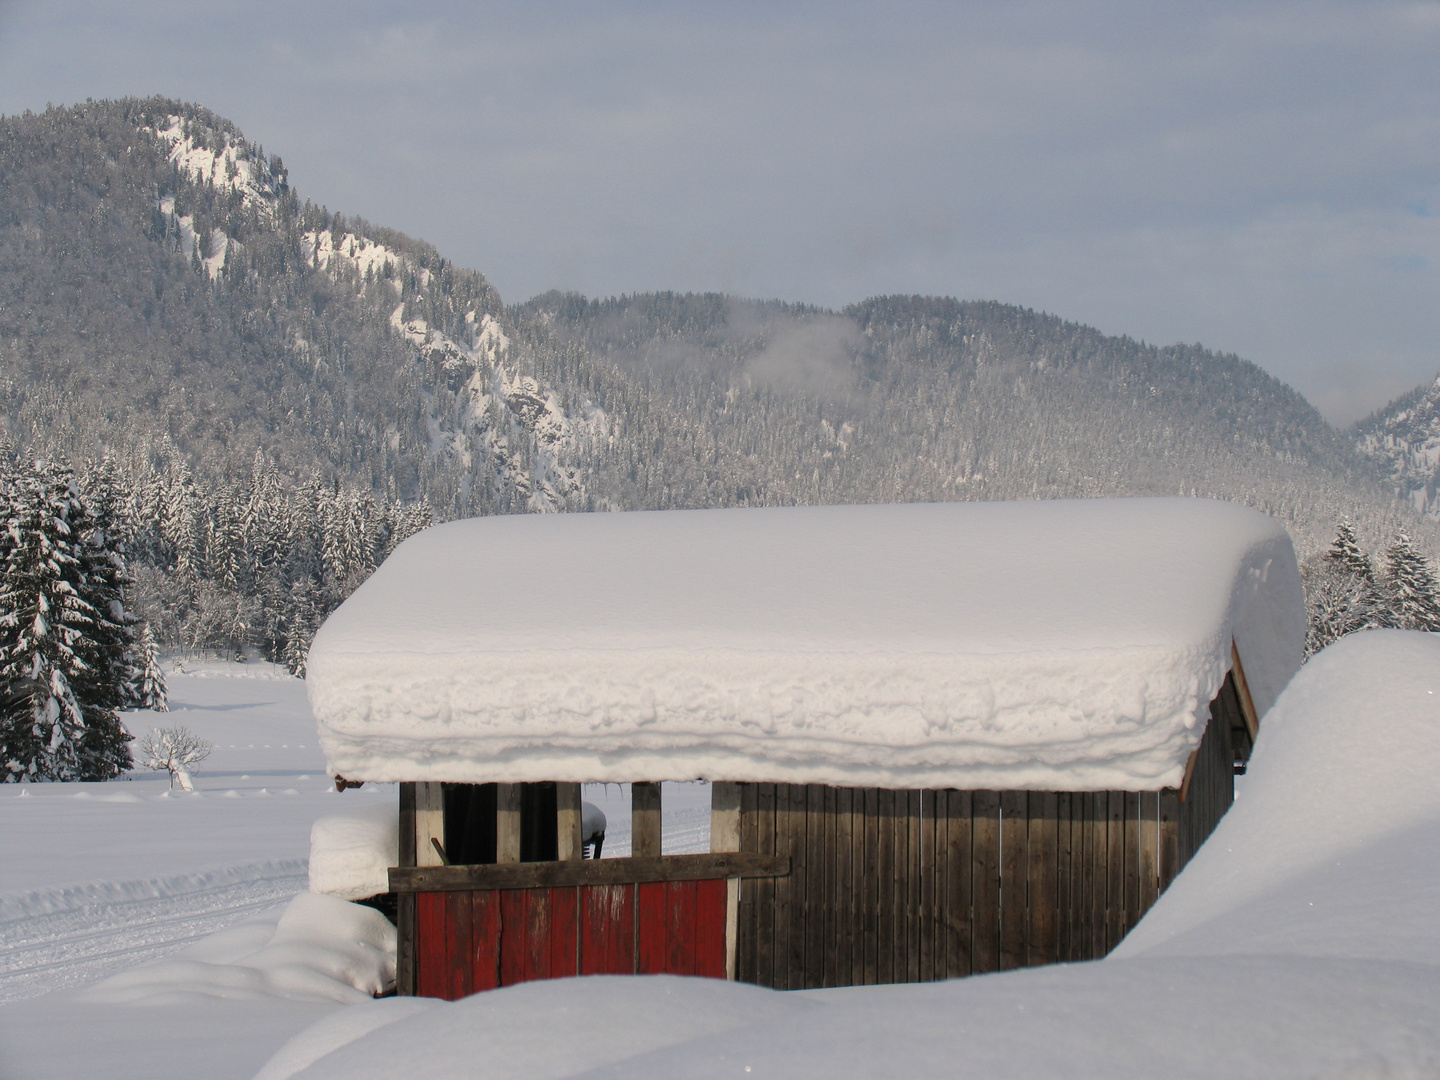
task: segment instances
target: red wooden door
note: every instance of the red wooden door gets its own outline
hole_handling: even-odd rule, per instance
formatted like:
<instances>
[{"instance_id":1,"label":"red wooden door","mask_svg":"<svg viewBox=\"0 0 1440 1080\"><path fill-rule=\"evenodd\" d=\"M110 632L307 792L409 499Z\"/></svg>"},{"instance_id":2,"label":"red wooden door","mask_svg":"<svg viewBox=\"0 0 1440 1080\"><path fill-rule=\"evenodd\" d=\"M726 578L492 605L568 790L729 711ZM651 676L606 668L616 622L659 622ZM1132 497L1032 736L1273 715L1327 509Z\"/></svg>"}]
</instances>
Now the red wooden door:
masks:
<instances>
[{"instance_id":1,"label":"red wooden door","mask_svg":"<svg viewBox=\"0 0 1440 1080\"><path fill-rule=\"evenodd\" d=\"M416 993L453 1000L475 992L534 979L597 974L677 974L725 978L726 880L713 880L473 891L419 892L416 897Z\"/></svg>"}]
</instances>

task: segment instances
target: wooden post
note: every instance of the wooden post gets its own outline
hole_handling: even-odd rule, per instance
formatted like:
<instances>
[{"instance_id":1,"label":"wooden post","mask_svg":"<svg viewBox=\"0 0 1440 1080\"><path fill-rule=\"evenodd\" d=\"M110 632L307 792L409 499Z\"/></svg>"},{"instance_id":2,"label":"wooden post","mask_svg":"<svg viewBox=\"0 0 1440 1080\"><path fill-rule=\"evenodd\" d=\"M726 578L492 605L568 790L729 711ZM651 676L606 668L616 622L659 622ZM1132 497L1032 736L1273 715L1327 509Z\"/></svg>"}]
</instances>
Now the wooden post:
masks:
<instances>
[{"instance_id":1,"label":"wooden post","mask_svg":"<svg viewBox=\"0 0 1440 1080\"><path fill-rule=\"evenodd\" d=\"M740 784L732 782L713 782L712 788L711 852L731 852L740 850ZM736 977L738 914L741 878L727 879L727 896L725 938L726 960L726 978L733 981Z\"/></svg>"},{"instance_id":2,"label":"wooden post","mask_svg":"<svg viewBox=\"0 0 1440 1080\"><path fill-rule=\"evenodd\" d=\"M661 853L661 791L659 783L632 783L631 853L633 857L659 857Z\"/></svg>"},{"instance_id":3,"label":"wooden post","mask_svg":"<svg viewBox=\"0 0 1440 1080\"><path fill-rule=\"evenodd\" d=\"M496 784L496 863L516 863L520 861L521 843L521 786L517 784Z\"/></svg>"},{"instance_id":4,"label":"wooden post","mask_svg":"<svg viewBox=\"0 0 1440 1080\"><path fill-rule=\"evenodd\" d=\"M574 861L583 859L581 785L577 783L562 783L556 783L557 803L557 856L560 861Z\"/></svg>"},{"instance_id":5,"label":"wooden post","mask_svg":"<svg viewBox=\"0 0 1440 1080\"><path fill-rule=\"evenodd\" d=\"M401 894L397 898L397 939L396 994L402 996L415 996L417 966L415 945L416 905L415 894ZM416 833L415 820L416 784L407 782L399 784L399 866L406 867L416 866Z\"/></svg>"},{"instance_id":6,"label":"wooden post","mask_svg":"<svg viewBox=\"0 0 1440 1080\"><path fill-rule=\"evenodd\" d=\"M415 866L438 866L444 864L435 842L443 849L445 841L443 803L443 785L438 782L417 782L415 786L414 820L415 824Z\"/></svg>"},{"instance_id":7,"label":"wooden post","mask_svg":"<svg viewBox=\"0 0 1440 1080\"><path fill-rule=\"evenodd\" d=\"M1238 647L1232 639L1232 674L1243 716L1250 735L1252 745L1258 738L1259 720L1238 651Z\"/></svg>"}]
</instances>

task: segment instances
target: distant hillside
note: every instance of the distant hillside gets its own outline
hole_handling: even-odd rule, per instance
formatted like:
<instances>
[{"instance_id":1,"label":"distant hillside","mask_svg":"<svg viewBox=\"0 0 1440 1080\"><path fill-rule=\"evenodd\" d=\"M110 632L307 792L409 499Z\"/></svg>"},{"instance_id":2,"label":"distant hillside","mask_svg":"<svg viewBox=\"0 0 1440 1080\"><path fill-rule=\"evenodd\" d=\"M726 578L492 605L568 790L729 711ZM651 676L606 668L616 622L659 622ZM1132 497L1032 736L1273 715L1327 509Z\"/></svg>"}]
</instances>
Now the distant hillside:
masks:
<instances>
[{"instance_id":1,"label":"distant hillside","mask_svg":"<svg viewBox=\"0 0 1440 1080\"><path fill-rule=\"evenodd\" d=\"M1369 544L1415 516L1396 502L1374 460L1321 418L1299 395L1248 362L1193 346L1158 348L1010 306L920 297L878 297L837 312L715 295L645 295L599 301L553 293L507 308L481 273L453 266L431 245L299 199L281 163L204 108L163 99L128 99L0 119L0 416L17 444L77 458L112 452L136 475L173 467L178 452L201 480L240 480L252 474L257 450L291 480L345 481L391 499L427 501L440 518L498 512L833 502L1191 493L1242 499L1276 514L1308 549L1325 543L1339 517L1352 518Z\"/></svg>"},{"instance_id":2,"label":"distant hillside","mask_svg":"<svg viewBox=\"0 0 1440 1080\"><path fill-rule=\"evenodd\" d=\"M1361 451L1377 463L1398 498L1408 501L1420 513L1440 520L1440 377L1432 383L1420 386L1357 425L1356 436Z\"/></svg>"}]
</instances>

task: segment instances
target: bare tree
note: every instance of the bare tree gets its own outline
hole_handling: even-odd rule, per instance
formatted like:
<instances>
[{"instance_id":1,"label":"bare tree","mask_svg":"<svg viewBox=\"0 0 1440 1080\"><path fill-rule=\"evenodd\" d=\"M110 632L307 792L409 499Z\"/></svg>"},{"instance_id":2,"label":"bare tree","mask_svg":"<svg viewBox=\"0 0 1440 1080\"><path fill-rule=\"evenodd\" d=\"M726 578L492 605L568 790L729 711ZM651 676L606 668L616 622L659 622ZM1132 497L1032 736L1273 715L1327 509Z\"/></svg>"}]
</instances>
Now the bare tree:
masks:
<instances>
[{"instance_id":1,"label":"bare tree","mask_svg":"<svg viewBox=\"0 0 1440 1080\"><path fill-rule=\"evenodd\" d=\"M177 780L184 791L194 791L189 768L208 757L213 747L211 743L202 739L186 728L176 726L152 729L141 740L142 766L150 769L168 771L172 789Z\"/></svg>"}]
</instances>

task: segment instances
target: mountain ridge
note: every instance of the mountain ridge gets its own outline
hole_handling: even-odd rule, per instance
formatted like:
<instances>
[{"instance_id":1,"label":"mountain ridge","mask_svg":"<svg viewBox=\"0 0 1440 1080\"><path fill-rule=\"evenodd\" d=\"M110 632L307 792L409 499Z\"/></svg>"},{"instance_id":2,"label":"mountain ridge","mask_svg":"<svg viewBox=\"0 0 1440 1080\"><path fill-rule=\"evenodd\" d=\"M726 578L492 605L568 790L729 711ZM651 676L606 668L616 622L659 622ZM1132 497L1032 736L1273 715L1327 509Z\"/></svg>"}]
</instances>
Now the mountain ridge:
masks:
<instances>
[{"instance_id":1,"label":"mountain ridge","mask_svg":"<svg viewBox=\"0 0 1440 1080\"><path fill-rule=\"evenodd\" d=\"M1196 493L1241 499L1274 513L1312 550L1347 516L1371 539L1406 523L1434 541L1423 522L1394 501L1393 465L1328 425L1298 393L1244 359L1188 345L1154 346L999 302L879 296L837 310L708 294L647 294L598 300L551 292L507 307L482 273L453 265L430 243L299 200L281 159L246 141L234 124L196 105L154 98L101 102L0 119L0 413L16 443L76 458L113 452L143 472L175 445L202 475L243 475L259 450L293 478L341 479L402 500L425 500L440 518L482 513L844 501Z\"/></svg>"}]
</instances>

